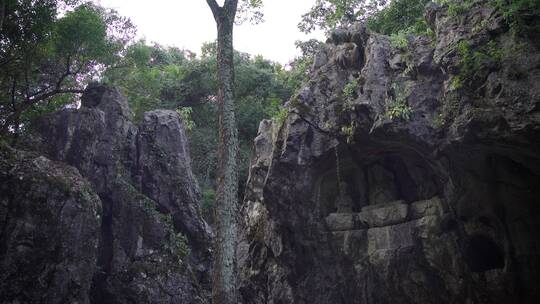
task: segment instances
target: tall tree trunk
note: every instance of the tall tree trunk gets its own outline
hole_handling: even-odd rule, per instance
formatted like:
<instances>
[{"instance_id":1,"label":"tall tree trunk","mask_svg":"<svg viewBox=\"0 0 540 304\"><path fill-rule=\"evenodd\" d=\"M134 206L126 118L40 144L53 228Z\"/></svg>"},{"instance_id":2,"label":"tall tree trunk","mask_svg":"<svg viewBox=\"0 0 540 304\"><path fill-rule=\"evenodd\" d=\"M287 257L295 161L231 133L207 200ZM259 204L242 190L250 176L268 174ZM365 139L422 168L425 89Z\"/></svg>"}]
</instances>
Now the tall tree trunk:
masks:
<instances>
[{"instance_id":1,"label":"tall tree trunk","mask_svg":"<svg viewBox=\"0 0 540 304\"><path fill-rule=\"evenodd\" d=\"M0 0L0 32L2 32L3 26L3 22L5 17L6 1L7 0Z\"/></svg>"},{"instance_id":2,"label":"tall tree trunk","mask_svg":"<svg viewBox=\"0 0 540 304\"><path fill-rule=\"evenodd\" d=\"M238 0L226 0L222 8L213 0L207 0L216 21L218 34L217 57L219 125L219 143L218 152L219 166L214 219L216 230L214 246L213 281L212 299L214 304L237 304L236 264L237 226L237 192L238 188L237 165L238 137L235 117L234 90L233 36L234 21L237 8Z\"/></svg>"}]
</instances>

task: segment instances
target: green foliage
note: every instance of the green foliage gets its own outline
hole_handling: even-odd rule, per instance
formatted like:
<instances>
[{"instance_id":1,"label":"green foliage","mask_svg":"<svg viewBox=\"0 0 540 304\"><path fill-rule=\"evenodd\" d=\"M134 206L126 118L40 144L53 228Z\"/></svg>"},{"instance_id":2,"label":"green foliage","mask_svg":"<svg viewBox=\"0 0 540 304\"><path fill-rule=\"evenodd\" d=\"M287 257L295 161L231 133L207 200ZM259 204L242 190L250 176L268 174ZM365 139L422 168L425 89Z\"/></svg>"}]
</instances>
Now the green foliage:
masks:
<instances>
[{"instance_id":1,"label":"green foliage","mask_svg":"<svg viewBox=\"0 0 540 304\"><path fill-rule=\"evenodd\" d=\"M143 41L138 41L127 49L125 56L116 68L109 69L104 73L103 82L112 84L121 88L126 95L137 120L141 120L144 112L157 108L174 109L179 109L191 106L198 103L206 95L207 87L202 87L200 83L210 83L213 78L208 69L201 73L200 62L190 58L192 53L174 48L165 48L159 45L149 46ZM191 120L189 119L185 122L190 125ZM189 114L183 117L188 118Z\"/></svg>"},{"instance_id":2,"label":"green foliage","mask_svg":"<svg viewBox=\"0 0 540 304\"><path fill-rule=\"evenodd\" d=\"M443 126L444 126L445 121L444 118L445 118L443 113L438 113L432 120L432 127L436 128L440 128Z\"/></svg>"},{"instance_id":3,"label":"green foliage","mask_svg":"<svg viewBox=\"0 0 540 304\"><path fill-rule=\"evenodd\" d=\"M503 59L509 54L509 50L505 50L499 47L495 41L490 41L485 45L477 49L473 49L468 41L464 40L459 43L457 47L458 55L460 59L460 69L459 74L455 76L451 81L451 88L455 90L462 88L465 84L472 85L476 80L487 76L486 70L499 68Z\"/></svg>"},{"instance_id":4,"label":"green foliage","mask_svg":"<svg viewBox=\"0 0 540 304\"><path fill-rule=\"evenodd\" d=\"M353 102L356 97L356 91L359 85L359 81L358 78L353 78L350 82L345 85L343 89L343 95L346 100L346 101Z\"/></svg>"},{"instance_id":5,"label":"green foliage","mask_svg":"<svg viewBox=\"0 0 540 304\"><path fill-rule=\"evenodd\" d=\"M235 24L241 24L247 22L254 24L260 23L264 21L264 16L262 10L263 4L263 0L240 0L237 10Z\"/></svg>"},{"instance_id":6,"label":"green foliage","mask_svg":"<svg viewBox=\"0 0 540 304\"><path fill-rule=\"evenodd\" d=\"M183 264L184 259L190 254L190 249L188 245L188 241L186 236L181 233L176 233L173 231L168 232L168 238L164 244L164 247L168 252L170 254L176 258L179 264Z\"/></svg>"},{"instance_id":7,"label":"green foliage","mask_svg":"<svg viewBox=\"0 0 540 304\"><path fill-rule=\"evenodd\" d=\"M540 24L537 20L540 15L540 1L536 0L495 0L494 3L510 26L514 33L522 35L526 35L532 33L536 33L540 32Z\"/></svg>"},{"instance_id":8,"label":"green foliage","mask_svg":"<svg viewBox=\"0 0 540 304\"><path fill-rule=\"evenodd\" d=\"M201 50L201 56L197 57L189 51L155 45L147 45L145 41L139 41L128 48L125 56L116 68L110 68L105 72L103 81L120 87L126 95L137 120L141 119L146 111L161 108L179 111L188 130L194 172L198 179L204 194L214 190L217 171L218 109L216 102L216 43L205 43ZM253 57L244 53L234 52L235 67L236 115L240 145L239 158L239 183L243 185L247 177L252 140L256 136L260 120L276 116L285 100L289 99L298 80L294 78L292 71L287 71L279 64L267 60L260 56Z\"/></svg>"},{"instance_id":9,"label":"green foliage","mask_svg":"<svg viewBox=\"0 0 540 304\"><path fill-rule=\"evenodd\" d=\"M185 127L187 131L192 131L196 126L196 125L192 118L192 114L193 110L192 107L183 107L176 110L180 115L182 119L184 126Z\"/></svg>"},{"instance_id":10,"label":"green foliage","mask_svg":"<svg viewBox=\"0 0 540 304\"><path fill-rule=\"evenodd\" d=\"M302 56L302 57L297 58L292 62L290 63L291 67L291 72L288 76L286 80L287 80L289 86L295 88L300 88L301 85L305 83L310 79L308 74L310 69L313 64L313 57Z\"/></svg>"},{"instance_id":11,"label":"green foliage","mask_svg":"<svg viewBox=\"0 0 540 304\"><path fill-rule=\"evenodd\" d=\"M389 119L393 120L398 118L406 120L410 120L412 113L412 108L408 105L407 101L407 97L408 93L404 88L394 85L393 88L393 95L387 100L386 107L387 107L386 111L386 115Z\"/></svg>"},{"instance_id":12,"label":"green foliage","mask_svg":"<svg viewBox=\"0 0 540 304\"><path fill-rule=\"evenodd\" d=\"M447 12L449 16L455 17L459 17L463 15L469 10L471 9L474 3L472 0L459 0L455 1L445 1L440 4L446 4L448 5Z\"/></svg>"},{"instance_id":13,"label":"green foliage","mask_svg":"<svg viewBox=\"0 0 540 304\"><path fill-rule=\"evenodd\" d=\"M393 120L397 118L401 118L405 120L410 120L412 112L412 108L403 100L395 100L387 104L387 114L390 119Z\"/></svg>"},{"instance_id":14,"label":"green foliage","mask_svg":"<svg viewBox=\"0 0 540 304\"><path fill-rule=\"evenodd\" d=\"M404 32L405 31L400 31L400 32L390 35L390 46L396 49L400 49L404 50L407 49L409 42L407 38L408 33Z\"/></svg>"},{"instance_id":15,"label":"green foliage","mask_svg":"<svg viewBox=\"0 0 540 304\"><path fill-rule=\"evenodd\" d=\"M291 70L283 72L282 77L286 86L294 91L298 90L303 84L310 80L309 73L314 61L314 58L318 51L321 50L323 43L315 39L311 39L306 41L295 41L296 48L301 51L301 56L297 57L289 64Z\"/></svg>"},{"instance_id":16,"label":"green foliage","mask_svg":"<svg viewBox=\"0 0 540 304\"><path fill-rule=\"evenodd\" d=\"M536 0L495 0L491 2L501 13L503 17L509 25L511 29L515 34L526 35L540 31L540 24L537 20L537 18L540 14L540 1ZM437 2L441 4L447 5L447 11L449 16L460 18L473 7L476 1L474 0L438 0ZM479 25L479 27L473 30L477 31L483 27Z\"/></svg>"},{"instance_id":17,"label":"green foliage","mask_svg":"<svg viewBox=\"0 0 540 304\"><path fill-rule=\"evenodd\" d=\"M154 209L151 212L158 215L161 221L165 227L165 231L167 234L166 238L163 242L162 245L166 252L176 259L176 263L180 266L183 265L184 259L189 255L191 251L189 246L187 237L181 233L174 230L173 220L170 213L160 213L155 210L155 206L153 206L147 203L149 205L145 208L150 208Z\"/></svg>"},{"instance_id":18,"label":"green foliage","mask_svg":"<svg viewBox=\"0 0 540 304\"><path fill-rule=\"evenodd\" d=\"M341 135L345 136L347 143L350 144L354 142L354 135L357 126L356 121L351 121L349 125L347 126L342 126L341 131L340 129Z\"/></svg>"},{"instance_id":19,"label":"green foliage","mask_svg":"<svg viewBox=\"0 0 540 304\"><path fill-rule=\"evenodd\" d=\"M277 111L273 117L273 119L276 123L278 126L282 126L286 120L288 116L288 111L286 108L282 108L278 111Z\"/></svg>"},{"instance_id":20,"label":"green foliage","mask_svg":"<svg viewBox=\"0 0 540 304\"><path fill-rule=\"evenodd\" d=\"M372 31L388 35L395 34L402 31L417 34L430 34L430 30L427 25L423 17L424 7L431 0L317 0L315 4L310 11L302 16L302 20L298 26L303 32L310 32L316 29L321 29L328 31L338 27L348 26L357 21L366 21L366 27Z\"/></svg>"},{"instance_id":21,"label":"green foliage","mask_svg":"<svg viewBox=\"0 0 540 304\"><path fill-rule=\"evenodd\" d=\"M10 129L14 132L21 132L20 127L24 127L30 118L65 105L68 101L62 94L80 93L87 83L99 76L103 69L115 63L121 55L125 45L134 34L134 28L128 20L119 16L113 11L104 9L91 3L80 4L81 1L69 0L15 1L6 1L6 12L0 35L0 109L0 133L6 135Z\"/></svg>"},{"instance_id":22,"label":"green foliage","mask_svg":"<svg viewBox=\"0 0 540 304\"><path fill-rule=\"evenodd\" d=\"M214 189L210 188L206 188L202 193L202 208L203 214L207 222L211 223L212 221L212 208L214 204L215 198L215 193Z\"/></svg>"},{"instance_id":23,"label":"green foliage","mask_svg":"<svg viewBox=\"0 0 540 304\"><path fill-rule=\"evenodd\" d=\"M367 18L366 27L373 31L384 34L389 35L401 33L405 33L424 34L429 33L430 30L423 16L425 5L431 1L429 0L394 0L386 7Z\"/></svg>"},{"instance_id":24,"label":"green foliage","mask_svg":"<svg viewBox=\"0 0 540 304\"><path fill-rule=\"evenodd\" d=\"M67 13L66 15L58 20L55 25L53 44L54 44L55 52L59 55L72 56L77 54L81 60L97 59L102 59L111 53L108 47L108 42L106 38L107 34L107 26L104 19L94 7L87 5L82 5Z\"/></svg>"},{"instance_id":25,"label":"green foliage","mask_svg":"<svg viewBox=\"0 0 540 304\"><path fill-rule=\"evenodd\" d=\"M386 4L389 1L383 0L317 0L310 10L302 16L302 21L298 24L298 28L302 31L308 33L316 29L321 29L327 31L339 27L348 26L358 20L363 20L368 16L378 11L381 6Z\"/></svg>"},{"instance_id":26,"label":"green foliage","mask_svg":"<svg viewBox=\"0 0 540 304\"><path fill-rule=\"evenodd\" d=\"M348 109L352 108L352 104L357 97L357 90L359 86L359 78L354 78L344 86L342 93L342 95L344 99L344 109Z\"/></svg>"},{"instance_id":27,"label":"green foliage","mask_svg":"<svg viewBox=\"0 0 540 304\"><path fill-rule=\"evenodd\" d=\"M72 93L67 93L65 94L61 94L53 97L46 102L38 103L31 107L27 110L21 113L20 120L22 122L28 122L33 120L46 114L51 113L63 107L67 106L75 100L76 95Z\"/></svg>"}]
</instances>

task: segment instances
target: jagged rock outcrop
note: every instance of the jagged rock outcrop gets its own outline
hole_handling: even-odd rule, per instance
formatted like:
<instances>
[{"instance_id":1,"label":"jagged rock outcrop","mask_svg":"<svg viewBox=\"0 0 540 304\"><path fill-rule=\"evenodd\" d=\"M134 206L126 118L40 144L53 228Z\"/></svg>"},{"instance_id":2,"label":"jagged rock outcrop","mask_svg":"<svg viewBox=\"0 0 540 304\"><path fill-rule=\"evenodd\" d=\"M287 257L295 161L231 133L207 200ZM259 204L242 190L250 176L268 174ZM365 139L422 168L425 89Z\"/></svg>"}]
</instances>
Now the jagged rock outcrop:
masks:
<instances>
[{"instance_id":1,"label":"jagged rock outcrop","mask_svg":"<svg viewBox=\"0 0 540 304\"><path fill-rule=\"evenodd\" d=\"M80 254L87 267L79 274L81 260L75 263L76 269L68 265L58 270L74 272L82 278L58 285L48 277L34 276L32 271L27 274L28 280L41 281L59 289L71 286L80 292L80 297L66 302L93 303L207 303L209 292L210 230L202 217L199 205L200 195L197 183L192 173L187 139L179 114L173 111L159 110L145 113L143 121L137 126L130 119L132 115L124 96L115 89L100 85L90 85L83 95L80 109L65 109L41 118L32 125L27 140L20 148L43 154L40 159L47 158L64 165L68 171L56 170L60 176L73 171L89 182L91 194L98 196L91 202L102 210L100 216L79 223L74 227L55 222L43 223L43 229L65 230L65 237L73 242L73 247L62 239L58 240L56 250L70 252L78 250L81 242L90 247ZM18 208L18 201L9 188L4 186L1 197L8 197L7 210ZM69 198L51 196L51 205L57 209L56 204L74 205ZM15 282L5 283L3 291L15 292L20 286ZM36 216L31 206L41 202L28 199L28 209L24 209L31 217ZM76 227L86 233L83 239L70 238ZM52 296L52 303L65 303L65 298ZM81 217L92 210L90 205L81 209ZM53 261L42 261L46 265L61 261L61 257L54 257ZM77 186L76 179L72 185L69 181L63 184L69 189ZM13 238L12 232L5 230L1 237ZM53 185L44 184L45 190L54 193ZM10 174L20 175L16 165ZM35 174L47 174L45 166ZM2 264L9 257L1 253ZM29 254L35 254L34 247L29 247ZM10 301L18 300L24 302L24 298L16 297ZM47 237L43 230L44 238L53 238L54 233ZM26 278L26 271L17 275ZM41 264L31 265L40 269ZM51 247L56 240L50 239Z\"/></svg>"},{"instance_id":2,"label":"jagged rock outcrop","mask_svg":"<svg viewBox=\"0 0 540 304\"><path fill-rule=\"evenodd\" d=\"M241 240L238 247L241 275L241 293L245 303L365 303L537 303L540 298L540 225L540 47L537 32L527 36L513 34L499 11L487 1L475 1L474 5L457 16L448 15L447 7L431 3L426 9L426 16L435 37L408 37L407 47L392 44L389 37L368 32L360 25L333 34L322 51L315 58L310 82L288 102L289 114L285 122L263 121L255 142L255 152L243 206Z\"/></svg>"},{"instance_id":3,"label":"jagged rock outcrop","mask_svg":"<svg viewBox=\"0 0 540 304\"><path fill-rule=\"evenodd\" d=\"M101 202L89 184L75 168L56 162L35 154L18 151L0 143L0 220L0 303L89 303L88 296L97 260L97 251L101 209Z\"/></svg>"}]
</instances>

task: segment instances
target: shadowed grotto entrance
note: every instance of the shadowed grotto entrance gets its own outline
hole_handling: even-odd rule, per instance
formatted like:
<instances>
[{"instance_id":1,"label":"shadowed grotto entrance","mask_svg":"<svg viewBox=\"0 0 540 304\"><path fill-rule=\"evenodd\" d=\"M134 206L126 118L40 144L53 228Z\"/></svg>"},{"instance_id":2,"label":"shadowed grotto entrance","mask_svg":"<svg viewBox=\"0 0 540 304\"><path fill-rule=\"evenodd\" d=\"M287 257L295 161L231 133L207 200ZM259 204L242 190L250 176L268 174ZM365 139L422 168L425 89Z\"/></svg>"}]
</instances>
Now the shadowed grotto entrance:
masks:
<instances>
[{"instance_id":1,"label":"shadowed grotto entrance","mask_svg":"<svg viewBox=\"0 0 540 304\"><path fill-rule=\"evenodd\" d=\"M350 148L336 150L335 155L329 155L321 168L320 177L315 187L315 200L319 203L320 215L324 217L333 213L343 213L360 212L364 208L371 205L381 205L398 201L402 201L408 204L417 201L429 199L441 194L441 186L433 169L420 157L413 152L401 151L391 151L384 153L377 151L364 151L360 152Z\"/></svg>"},{"instance_id":2,"label":"shadowed grotto entrance","mask_svg":"<svg viewBox=\"0 0 540 304\"><path fill-rule=\"evenodd\" d=\"M476 235L470 238L468 245L465 251L466 260L472 272L483 272L495 269L500 269L504 268L505 262L504 254L501 248L492 240L488 237L480 235Z\"/></svg>"}]
</instances>

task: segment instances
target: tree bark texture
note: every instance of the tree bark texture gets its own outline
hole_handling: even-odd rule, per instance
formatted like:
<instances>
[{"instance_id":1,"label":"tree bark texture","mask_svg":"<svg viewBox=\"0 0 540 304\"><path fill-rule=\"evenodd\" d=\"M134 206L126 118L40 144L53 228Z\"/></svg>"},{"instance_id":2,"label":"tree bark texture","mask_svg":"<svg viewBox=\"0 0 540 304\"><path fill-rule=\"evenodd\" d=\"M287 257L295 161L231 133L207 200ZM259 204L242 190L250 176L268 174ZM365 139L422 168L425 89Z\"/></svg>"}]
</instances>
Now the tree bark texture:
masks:
<instances>
[{"instance_id":1,"label":"tree bark texture","mask_svg":"<svg viewBox=\"0 0 540 304\"><path fill-rule=\"evenodd\" d=\"M0 0L0 32L2 32L3 28L3 23L5 15L6 4L6 0Z\"/></svg>"},{"instance_id":2,"label":"tree bark texture","mask_svg":"<svg viewBox=\"0 0 540 304\"><path fill-rule=\"evenodd\" d=\"M218 168L218 182L214 214L216 233L214 243L213 283L212 298L214 304L237 304L236 261L237 229L237 194L238 188L237 165L238 139L235 115L234 88L233 37L234 22L238 3L238 0L226 0L223 6L219 6L215 0L207 0L216 21L218 34L217 51L217 62L219 125Z\"/></svg>"}]
</instances>

